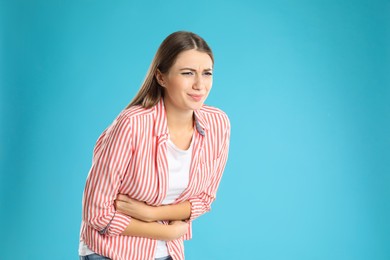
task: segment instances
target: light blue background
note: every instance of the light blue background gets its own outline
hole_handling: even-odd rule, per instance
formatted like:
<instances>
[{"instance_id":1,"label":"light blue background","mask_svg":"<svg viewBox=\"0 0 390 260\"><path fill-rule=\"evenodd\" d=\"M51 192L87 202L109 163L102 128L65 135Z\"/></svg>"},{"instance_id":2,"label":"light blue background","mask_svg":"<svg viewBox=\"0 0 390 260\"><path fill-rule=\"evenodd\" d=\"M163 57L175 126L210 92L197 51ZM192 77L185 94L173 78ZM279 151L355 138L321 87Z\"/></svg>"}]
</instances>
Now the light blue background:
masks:
<instances>
[{"instance_id":1,"label":"light blue background","mask_svg":"<svg viewBox=\"0 0 390 260\"><path fill-rule=\"evenodd\" d=\"M203 36L214 50L216 59L214 85L207 103L222 108L230 116L232 129L230 157L213 211L194 223L194 239L186 244L186 255L189 260L201 259L338 260L390 260L390 1L370 0L340 1L120 1L88 0L74 1L4 1L0 3L1 111L1 187L1 259L77 259L82 192L91 162L92 149L97 138L134 96L161 41L175 30L191 30Z\"/></svg>"}]
</instances>

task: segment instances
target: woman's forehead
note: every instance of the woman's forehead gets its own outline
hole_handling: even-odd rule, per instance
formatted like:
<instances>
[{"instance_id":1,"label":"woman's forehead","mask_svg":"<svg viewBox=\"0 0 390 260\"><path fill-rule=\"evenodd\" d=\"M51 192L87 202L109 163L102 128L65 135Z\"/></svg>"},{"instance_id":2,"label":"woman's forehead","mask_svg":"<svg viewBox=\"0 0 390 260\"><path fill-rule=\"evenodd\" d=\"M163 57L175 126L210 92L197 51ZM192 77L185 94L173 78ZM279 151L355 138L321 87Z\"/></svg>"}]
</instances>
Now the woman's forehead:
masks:
<instances>
[{"instance_id":1,"label":"woman's forehead","mask_svg":"<svg viewBox=\"0 0 390 260\"><path fill-rule=\"evenodd\" d=\"M211 57L207 53L199 51L198 51L194 49L192 50L187 50L180 53L177 58L174 64L172 65L175 67L186 67L193 68L195 69L200 67L203 69L210 69L213 67L213 63Z\"/></svg>"}]
</instances>

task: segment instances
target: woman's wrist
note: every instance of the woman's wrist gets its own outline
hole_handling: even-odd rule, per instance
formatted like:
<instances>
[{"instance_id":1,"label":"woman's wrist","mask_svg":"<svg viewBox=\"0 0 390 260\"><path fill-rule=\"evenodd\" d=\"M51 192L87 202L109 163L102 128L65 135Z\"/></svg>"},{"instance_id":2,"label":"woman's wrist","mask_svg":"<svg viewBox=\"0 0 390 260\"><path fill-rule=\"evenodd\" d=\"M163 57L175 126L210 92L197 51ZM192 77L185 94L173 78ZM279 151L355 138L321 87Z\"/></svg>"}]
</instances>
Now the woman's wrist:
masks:
<instances>
[{"instance_id":1,"label":"woman's wrist","mask_svg":"<svg viewBox=\"0 0 390 260\"><path fill-rule=\"evenodd\" d=\"M144 213L144 217L143 221L150 222L154 222L159 221L158 216L158 207L153 206L149 206L145 214Z\"/></svg>"}]
</instances>

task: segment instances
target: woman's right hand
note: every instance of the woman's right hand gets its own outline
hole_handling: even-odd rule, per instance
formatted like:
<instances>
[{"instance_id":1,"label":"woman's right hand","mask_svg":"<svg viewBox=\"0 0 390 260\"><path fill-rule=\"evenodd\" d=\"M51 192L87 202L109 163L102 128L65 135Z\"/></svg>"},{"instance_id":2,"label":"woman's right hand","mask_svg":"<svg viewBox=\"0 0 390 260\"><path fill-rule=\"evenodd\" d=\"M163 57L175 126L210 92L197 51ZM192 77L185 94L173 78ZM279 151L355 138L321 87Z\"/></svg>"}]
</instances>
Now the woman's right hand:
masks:
<instances>
[{"instance_id":1,"label":"woman's right hand","mask_svg":"<svg viewBox=\"0 0 390 260\"><path fill-rule=\"evenodd\" d=\"M158 222L146 222L133 218L129 224L122 233L122 235L138 237L144 237L159 240L168 241L175 240L180 238L187 233L189 227L188 223L181 221L171 221L168 225Z\"/></svg>"},{"instance_id":2,"label":"woman's right hand","mask_svg":"<svg viewBox=\"0 0 390 260\"><path fill-rule=\"evenodd\" d=\"M189 226L190 225L186 222L182 221L171 221L169 224L169 225L172 229L172 237L170 240L178 239L179 238L186 234L188 230Z\"/></svg>"}]
</instances>

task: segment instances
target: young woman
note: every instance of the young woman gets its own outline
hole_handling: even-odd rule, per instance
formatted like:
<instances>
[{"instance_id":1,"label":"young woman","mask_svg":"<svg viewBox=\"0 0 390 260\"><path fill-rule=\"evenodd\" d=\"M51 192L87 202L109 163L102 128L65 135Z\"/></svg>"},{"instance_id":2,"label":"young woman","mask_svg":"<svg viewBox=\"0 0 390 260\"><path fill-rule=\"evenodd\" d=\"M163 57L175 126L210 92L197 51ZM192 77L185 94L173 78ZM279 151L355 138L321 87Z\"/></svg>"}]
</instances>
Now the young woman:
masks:
<instances>
[{"instance_id":1,"label":"young woman","mask_svg":"<svg viewBox=\"0 0 390 260\"><path fill-rule=\"evenodd\" d=\"M171 259L175 260L184 259L183 239L191 239L191 222L208 211L216 196L217 189L227 160L230 134L230 123L225 113L218 109L203 104L207 97L212 86L212 77L214 61L212 51L204 40L194 33L181 31L169 35L161 44L152 62L144 82L135 98L128 106L102 134L99 138L94 149L92 166L87 179L83 199L83 214L79 249L80 259L117 259L140 260Z\"/></svg>"}]
</instances>

